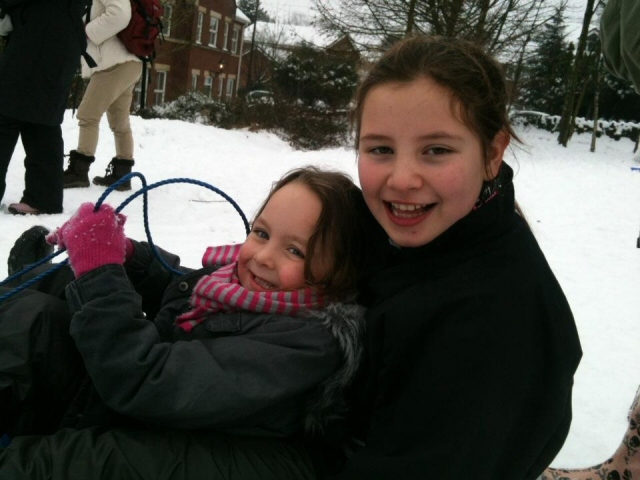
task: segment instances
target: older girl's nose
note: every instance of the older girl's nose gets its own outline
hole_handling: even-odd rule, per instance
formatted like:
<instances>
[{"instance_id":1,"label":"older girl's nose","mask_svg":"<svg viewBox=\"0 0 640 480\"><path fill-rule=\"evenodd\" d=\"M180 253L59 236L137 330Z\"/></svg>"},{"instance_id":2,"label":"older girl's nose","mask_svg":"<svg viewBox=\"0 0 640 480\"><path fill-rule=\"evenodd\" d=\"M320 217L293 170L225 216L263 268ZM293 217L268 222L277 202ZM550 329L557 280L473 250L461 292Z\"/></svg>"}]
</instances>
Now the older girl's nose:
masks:
<instances>
[{"instance_id":1,"label":"older girl's nose","mask_svg":"<svg viewBox=\"0 0 640 480\"><path fill-rule=\"evenodd\" d=\"M421 188L424 183L423 179L419 171L415 160L406 155L401 156L399 155L393 163L392 168L389 174L387 181L388 186L396 190L403 191Z\"/></svg>"}]
</instances>

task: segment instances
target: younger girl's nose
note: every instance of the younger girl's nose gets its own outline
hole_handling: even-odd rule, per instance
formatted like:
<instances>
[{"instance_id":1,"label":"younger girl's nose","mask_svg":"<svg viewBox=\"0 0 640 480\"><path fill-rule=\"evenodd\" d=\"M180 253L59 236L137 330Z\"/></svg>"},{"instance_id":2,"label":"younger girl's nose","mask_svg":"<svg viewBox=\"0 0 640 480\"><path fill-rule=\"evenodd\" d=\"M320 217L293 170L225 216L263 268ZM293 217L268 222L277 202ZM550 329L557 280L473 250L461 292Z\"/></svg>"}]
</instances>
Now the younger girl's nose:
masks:
<instances>
[{"instance_id":1,"label":"younger girl's nose","mask_svg":"<svg viewBox=\"0 0 640 480\"><path fill-rule=\"evenodd\" d=\"M273 254L269 247L262 247L259 251L255 253L254 258L256 262L269 268L272 268L273 264Z\"/></svg>"}]
</instances>

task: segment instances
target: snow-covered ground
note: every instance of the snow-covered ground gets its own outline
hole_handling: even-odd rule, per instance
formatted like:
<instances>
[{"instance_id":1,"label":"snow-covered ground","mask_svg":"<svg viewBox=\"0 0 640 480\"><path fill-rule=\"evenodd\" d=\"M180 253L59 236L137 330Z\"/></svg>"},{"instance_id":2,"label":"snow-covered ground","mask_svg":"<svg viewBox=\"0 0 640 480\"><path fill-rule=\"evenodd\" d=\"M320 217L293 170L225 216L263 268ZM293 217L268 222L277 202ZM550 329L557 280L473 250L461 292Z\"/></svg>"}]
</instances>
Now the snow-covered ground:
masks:
<instances>
[{"instance_id":1,"label":"snow-covered ground","mask_svg":"<svg viewBox=\"0 0 640 480\"><path fill-rule=\"evenodd\" d=\"M553 135L539 130L520 130L525 146L511 151L508 161L515 169L516 195L571 304L581 337L584 355L575 380L573 425L566 443L553 465L576 467L598 463L608 457L618 445L625 428L627 411L640 380L640 250L636 246L640 225L640 172L631 171L633 143L628 140L599 139L596 153L589 153L590 135L576 136L567 149L558 146ZM207 126L167 120L145 120L133 116L132 122L136 144L136 170L144 174L149 183L176 177L189 177L210 183L230 195L250 218L270 188L271 183L291 168L308 164L340 169L356 177L355 155L350 148L307 152L295 151L273 134L223 130ZM235 210L218 195L202 187L184 184L172 184L151 191L149 195L150 228L156 244L181 255L184 265L197 267L206 245L243 241L245 227ZM104 189L92 185L89 189L65 190L64 214L23 217L0 213L0 278L6 278L6 259L16 237L34 223L54 228L62 224L82 202L97 200ZM19 201L23 187L23 150L19 144L9 169L4 204ZM101 141L90 175L102 175L115 150L105 120L101 127ZM131 238L145 238L140 196L122 211L129 216L125 231ZM78 131L76 120L68 112L62 127L67 151L76 146ZM113 192L107 202L119 205L132 192ZM134 179L134 189L141 185Z\"/></svg>"}]
</instances>

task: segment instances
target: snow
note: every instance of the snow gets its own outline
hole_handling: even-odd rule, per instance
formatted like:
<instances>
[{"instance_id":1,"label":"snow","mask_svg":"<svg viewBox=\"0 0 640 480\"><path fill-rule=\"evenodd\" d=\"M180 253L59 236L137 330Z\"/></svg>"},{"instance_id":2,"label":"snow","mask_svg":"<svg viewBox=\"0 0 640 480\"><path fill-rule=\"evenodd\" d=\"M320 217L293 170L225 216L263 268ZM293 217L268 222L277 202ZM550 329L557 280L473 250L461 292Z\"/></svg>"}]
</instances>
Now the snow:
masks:
<instances>
[{"instance_id":1,"label":"snow","mask_svg":"<svg viewBox=\"0 0 640 480\"><path fill-rule=\"evenodd\" d=\"M552 134L536 129L518 130L526 145L512 149L507 160L515 169L516 196L573 309L585 354L575 378L573 423L566 444L552 465L571 467L588 466L605 460L617 448L625 429L628 409L640 381L637 368L640 363L640 293L640 249L635 247L640 225L640 172L632 172L633 141L599 138L596 153L589 153L591 135L575 136L567 149L560 147ZM145 120L132 116L136 150L135 170L143 173L149 183L176 177L188 177L207 182L226 192L251 217L274 181L291 168L308 164L343 170L356 179L356 158L350 147L318 151L296 151L273 134L224 130L204 125L166 120ZM154 243L182 256L183 264L197 268L206 245L243 241L244 225L236 211L218 195L205 188L188 184L172 184L149 191L149 221ZM105 190L94 185L87 189L66 190L63 215L17 216L1 213L2 230L0 234L0 278L6 278L6 259L16 237L31 225L40 224L52 229L64 223L82 202L96 201ZM19 143L9 168L4 204L19 201L23 189L24 153ZM103 120L99 148L90 175L101 175L114 153L112 134ZM122 211L128 216L126 231L131 238L145 238L140 195ZM67 151L76 145L78 130L76 119L68 112L62 127ZM133 192L113 192L106 200L115 206L121 203ZM138 179L133 180L134 191L141 185Z\"/></svg>"}]
</instances>

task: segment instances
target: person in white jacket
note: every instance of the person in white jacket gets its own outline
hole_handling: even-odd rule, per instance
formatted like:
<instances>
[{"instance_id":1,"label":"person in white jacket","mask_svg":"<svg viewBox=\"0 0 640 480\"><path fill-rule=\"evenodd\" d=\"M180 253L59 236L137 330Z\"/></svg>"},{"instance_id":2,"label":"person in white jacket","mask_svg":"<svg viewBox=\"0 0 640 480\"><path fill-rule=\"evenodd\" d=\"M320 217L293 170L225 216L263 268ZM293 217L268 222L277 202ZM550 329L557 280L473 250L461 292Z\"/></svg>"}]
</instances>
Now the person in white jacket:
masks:
<instances>
[{"instance_id":1,"label":"person in white jacket","mask_svg":"<svg viewBox=\"0 0 640 480\"><path fill-rule=\"evenodd\" d=\"M128 25L132 14L130 0L94 0L90 12L90 19L85 28L88 43L87 52L98 66L91 68L82 57L82 77L91 78L77 112L79 135L77 148L69 153L69 163L64 175L64 188L80 188L89 186L88 171L94 160L99 137L99 125L102 117L106 111L110 128L114 135L116 156L109 163L104 177L97 176L92 179L95 185L109 186L132 170L134 163L133 153L134 145L129 116L134 88L141 76L142 64L140 59L128 51L116 35ZM117 190L130 190L130 182L119 186Z\"/></svg>"}]
</instances>

